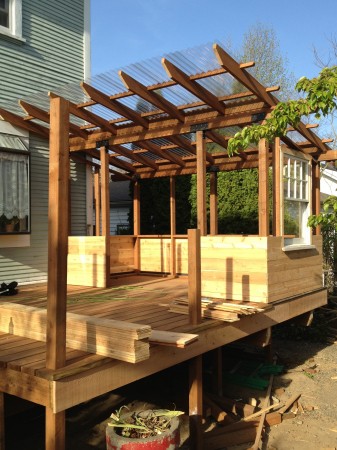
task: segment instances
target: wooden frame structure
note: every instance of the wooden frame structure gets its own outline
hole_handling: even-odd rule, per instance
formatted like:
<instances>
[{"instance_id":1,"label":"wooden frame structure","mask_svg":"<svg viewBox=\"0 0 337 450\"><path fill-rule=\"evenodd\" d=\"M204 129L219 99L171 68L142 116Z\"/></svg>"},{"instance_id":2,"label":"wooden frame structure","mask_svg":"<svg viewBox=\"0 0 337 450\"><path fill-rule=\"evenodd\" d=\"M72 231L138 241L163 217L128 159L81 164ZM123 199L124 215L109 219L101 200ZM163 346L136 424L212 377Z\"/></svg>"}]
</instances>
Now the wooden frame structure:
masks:
<instances>
[{"instance_id":1,"label":"wooden frame structure","mask_svg":"<svg viewBox=\"0 0 337 450\"><path fill-rule=\"evenodd\" d=\"M209 51L215 54L219 66L196 73L187 73L183 64L174 63L168 56L161 61L168 78L149 86L127 72L119 71L119 77L125 88L122 92L108 94L85 82L80 84L87 101L74 103L73 99L50 93L50 110L26 101L19 102L24 114L0 108L0 114L6 121L50 139L50 179L49 254L46 347L46 376L33 376L3 366L0 370L0 391L20 396L46 406L46 450L63 450L65 443L65 409L122 385L122 373L126 383L191 358L190 407L193 429L198 429L201 412L201 355L241 337L268 328L274 324L307 312L326 302L326 292L320 281L321 260L320 237L316 229L311 248L297 248L292 253L293 259L284 251L281 223L281 194L280 149L282 145L309 156L313 163L313 208L318 211L319 161L334 159L336 154L302 122L296 128L298 140L287 136L272 143L264 141L230 158L226 149L231 130L263 120L278 101L272 93L277 87L265 88L248 72L253 63L239 64L216 43ZM131 270L169 272L173 278L180 273L188 273L190 280L188 297L190 323L198 330L199 341L180 354L163 347L152 347L149 361L142 362L141 368L113 360L95 368L84 364L78 375L67 371L66 358L67 301L66 286L72 284L108 287L111 273ZM217 171L259 168L259 236L219 236L217 225ZM95 168L96 236L68 237L68 186L69 156L81 158L85 155L92 157ZM171 233L167 236L140 236L140 180L154 177L170 177ZM251 322L248 317L235 327L219 322L216 328L197 329L201 322L201 295L235 301L273 302L273 309ZM111 237L109 231L109 179L114 180L132 180L134 185L134 235ZM175 176L195 173L197 173L198 230L191 230L188 237L175 235ZM269 230L268 170L273 166L273 231ZM211 183L210 214L210 236L207 235L206 194L206 174L209 170ZM146 261L146 253L154 255L157 250L162 255L159 263ZM234 80L242 86L241 93L227 93ZM211 141L224 149L213 154L206 150ZM290 277L295 270L302 284ZM3 419L3 394L0 395L0 408ZM226 86L220 94L215 93L219 85ZM275 276L275 270L283 273L284 279ZM172 101L181 97L185 102ZM99 381L99 389L92 386ZM62 382L57 379L63 373ZM5 447L0 439L1 450Z\"/></svg>"}]
</instances>

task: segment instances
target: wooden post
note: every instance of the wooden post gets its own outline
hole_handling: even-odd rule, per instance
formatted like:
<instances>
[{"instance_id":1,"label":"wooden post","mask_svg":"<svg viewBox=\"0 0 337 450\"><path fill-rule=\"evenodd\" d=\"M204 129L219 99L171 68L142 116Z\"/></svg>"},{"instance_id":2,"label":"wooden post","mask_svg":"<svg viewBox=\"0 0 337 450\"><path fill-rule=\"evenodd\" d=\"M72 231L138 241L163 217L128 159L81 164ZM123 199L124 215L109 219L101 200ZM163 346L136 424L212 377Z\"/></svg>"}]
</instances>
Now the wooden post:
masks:
<instances>
[{"instance_id":1,"label":"wooden post","mask_svg":"<svg viewBox=\"0 0 337 450\"><path fill-rule=\"evenodd\" d=\"M141 266L140 265L140 239L139 241L140 229L140 185L139 181L134 181L133 202L133 232L135 236L134 259L134 263L136 271L140 271Z\"/></svg>"},{"instance_id":2,"label":"wooden post","mask_svg":"<svg viewBox=\"0 0 337 450\"><path fill-rule=\"evenodd\" d=\"M201 323L201 263L200 240L200 230L196 229L190 229L188 232L188 291L189 313L189 323L195 325Z\"/></svg>"},{"instance_id":3,"label":"wooden post","mask_svg":"<svg viewBox=\"0 0 337 450\"><path fill-rule=\"evenodd\" d=\"M207 236L207 217L206 194L206 146L204 137L202 131L196 131L196 141L197 163L197 228L200 229L201 236Z\"/></svg>"},{"instance_id":4,"label":"wooden post","mask_svg":"<svg viewBox=\"0 0 337 450\"><path fill-rule=\"evenodd\" d=\"M281 171L282 170L280 144L280 138L275 138L272 150L273 154L273 160L272 164L273 174L273 236L281 236L283 227L282 220L283 220L282 201L282 197L283 179Z\"/></svg>"},{"instance_id":5,"label":"wooden post","mask_svg":"<svg viewBox=\"0 0 337 450\"><path fill-rule=\"evenodd\" d=\"M50 369L56 369L64 367L66 359L66 315L67 293L67 268L68 238L69 164L69 104L66 100L57 97L50 99L50 144L49 167L49 202L48 225L48 276L47 299L47 324L46 367ZM55 414L50 409L46 407L46 450L65 450L65 411Z\"/></svg>"},{"instance_id":6,"label":"wooden post","mask_svg":"<svg viewBox=\"0 0 337 450\"><path fill-rule=\"evenodd\" d=\"M176 223L176 189L175 177L170 176L170 224L171 240L170 245L171 249L170 256L170 271L172 276L175 277L176 275L176 250L175 245Z\"/></svg>"},{"instance_id":7,"label":"wooden post","mask_svg":"<svg viewBox=\"0 0 337 450\"><path fill-rule=\"evenodd\" d=\"M109 158L108 149L103 145L100 149L101 173L101 205L102 227L102 236L105 236L105 287L108 287L110 283L110 202L109 179Z\"/></svg>"},{"instance_id":8,"label":"wooden post","mask_svg":"<svg viewBox=\"0 0 337 450\"><path fill-rule=\"evenodd\" d=\"M5 394L2 392L0 392L0 450L5 450L5 415L4 396Z\"/></svg>"},{"instance_id":9,"label":"wooden post","mask_svg":"<svg viewBox=\"0 0 337 450\"><path fill-rule=\"evenodd\" d=\"M96 230L95 234L96 236L100 236L100 228L101 224L100 217L101 216L100 211L101 206L100 185L100 175L98 169L95 169L94 178L94 190L95 196L94 194L95 200L95 216Z\"/></svg>"},{"instance_id":10,"label":"wooden post","mask_svg":"<svg viewBox=\"0 0 337 450\"><path fill-rule=\"evenodd\" d=\"M200 355L190 360L189 367L189 412L190 434L189 448L196 450L203 450L202 422L202 355Z\"/></svg>"},{"instance_id":11,"label":"wooden post","mask_svg":"<svg viewBox=\"0 0 337 450\"><path fill-rule=\"evenodd\" d=\"M217 235L218 233L218 206L217 183L217 172L210 172L210 234L213 235Z\"/></svg>"},{"instance_id":12,"label":"wooden post","mask_svg":"<svg viewBox=\"0 0 337 450\"><path fill-rule=\"evenodd\" d=\"M312 214L318 215L320 212L321 207L320 202L320 163L315 161L312 161ZM312 230L314 235L319 235L320 233L320 227L316 227Z\"/></svg>"},{"instance_id":13,"label":"wooden post","mask_svg":"<svg viewBox=\"0 0 337 450\"><path fill-rule=\"evenodd\" d=\"M259 154L258 183L258 193L259 199L258 203L259 207L259 236L269 236L269 200L268 177L269 157L269 153L268 142L264 139L259 140Z\"/></svg>"}]
</instances>

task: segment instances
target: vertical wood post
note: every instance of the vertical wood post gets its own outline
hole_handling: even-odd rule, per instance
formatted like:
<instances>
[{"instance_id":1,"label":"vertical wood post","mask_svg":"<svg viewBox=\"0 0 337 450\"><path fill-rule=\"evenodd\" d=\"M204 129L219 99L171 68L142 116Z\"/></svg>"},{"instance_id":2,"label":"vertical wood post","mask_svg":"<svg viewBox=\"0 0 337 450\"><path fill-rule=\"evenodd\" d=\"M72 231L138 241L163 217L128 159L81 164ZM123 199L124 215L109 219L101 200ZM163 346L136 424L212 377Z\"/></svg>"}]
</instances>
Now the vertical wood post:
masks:
<instances>
[{"instance_id":1,"label":"vertical wood post","mask_svg":"<svg viewBox=\"0 0 337 450\"><path fill-rule=\"evenodd\" d=\"M202 422L202 355L200 355L190 360L189 365L189 412L190 434L189 448L196 450L203 450Z\"/></svg>"},{"instance_id":2,"label":"vertical wood post","mask_svg":"<svg viewBox=\"0 0 337 450\"><path fill-rule=\"evenodd\" d=\"M55 369L64 367L66 358L66 318L68 233L69 216L68 212L69 192L69 104L66 100L57 97L50 99L50 144L49 167L49 201L48 224L48 276L47 299L47 323L46 368ZM50 408L46 408L46 450L65 450L65 411L54 414Z\"/></svg>"},{"instance_id":3,"label":"vertical wood post","mask_svg":"<svg viewBox=\"0 0 337 450\"><path fill-rule=\"evenodd\" d=\"M170 176L170 228L171 238L170 249L171 247L170 256L170 271L172 276L176 277L176 250L175 246L176 224L176 188L175 177Z\"/></svg>"},{"instance_id":4,"label":"vertical wood post","mask_svg":"<svg viewBox=\"0 0 337 450\"><path fill-rule=\"evenodd\" d=\"M268 142L264 139L259 140L259 156L258 179L258 195L259 199L258 203L259 209L259 236L269 236L269 200L268 177L269 157L269 153Z\"/></svg>"},{"instance_id":5,"label":"vertical wood post","mask_svg":"<svg viewBox=\"0 0 337 450\"><path fill-rule=\"evenodd\" d=\"M197 164L197 228L200 229L201 236L207 236L207 217L206 194L206 146L204 136L202 131L196 131L196 142Z\"/></svg>"},{"instance_id":6,"label":"vertical wood post","mask_svg":"<svg viewBox=\"0 0 337 450\"><path fill-rule=\"evenodd\" d=\"M188 291L189 313L189 322L194 325L201 323L201 262L200 239L200 230L196 229L190 229L188 232Z\"/></svg>"},{"instance_id":7,"label":"vertical wood post","mask_svg":"<svg viewBox=\"0 0 337 450\"><path fill-rule=\"evenodd\" d=\"M100 236L101 219L99 218L101 217L100 210L101 206L100 189L100 175L98 169L95 169L94 178L94 187L95 207L95 219L96 227L95 234L96 236Z\"/></svg>"},{"instance_id":8,"label":"vertical wood post","mask_svg":"<svg viewBox=\"0 0 337 450\"><path fill-rule=\"evenodd\" d=\"M109 159L108 148L103 145L100 149L101 173L101 205L102 227L102 236L105 236L105 287L109 286L110 280L110 201L109 178Z\"/></svg>"},{"instance_id":9,"label":"vertical wood post","mask_svg":"<svg viewBox=\"0 0 337 450\"><path fill-rule=\"evenodd\" d=\"M210 234L213 235L217 235L218 233L218 205L217 182L217 172L210 172Z\"/></svg>"},{"instance_id":10,"label":"vertical wood post","mask_svg":"<svg viewBox=\"0 0 337 450\"><path fill-rule=\"evenodd\" d=\"M136 271L140 271L141 266L140 263L140 240L139 238L140 232L140 185L139 180L134 182L133 199L133 232L135 236L134 259L134 263Z\"/></svg>"},{"instance_id":11,"label":"vertical wood post","mask_svg":"<svg viewBox=\"0 0 337 450\"><path fill-rule=\"evenodd\" d=\"M273 154L272 168L273 172L273 236L281 236L283 227L282 220L283 220L282 201L282 197L283 179L281 171L282 169L281 159L280 138L275 138L272 150Z\"/></svg>"},{"instance_id":12,"label":"vertical wood post","mask_svg":"<svg viewBox=\"0 0 337 450\"><path fill-rule=\"evenodd\" d=\"M312 214L316 215L320 213L321 206L320 203L320 163L318 162L312 161ZM314 235L319 235L320 233L320 227L316 227L312 230Z\"/></svg>"},{"instance_id":13,"label":"vertical wood post","mask_svg":"<svg viewBox=\"0 0 337 450\"><path fill-rule=\"evenodd\" d=\"M0 392L0 450L5 450L5 414L4 395L6 395L2 392Z\"/></svg>"}]
</instances>

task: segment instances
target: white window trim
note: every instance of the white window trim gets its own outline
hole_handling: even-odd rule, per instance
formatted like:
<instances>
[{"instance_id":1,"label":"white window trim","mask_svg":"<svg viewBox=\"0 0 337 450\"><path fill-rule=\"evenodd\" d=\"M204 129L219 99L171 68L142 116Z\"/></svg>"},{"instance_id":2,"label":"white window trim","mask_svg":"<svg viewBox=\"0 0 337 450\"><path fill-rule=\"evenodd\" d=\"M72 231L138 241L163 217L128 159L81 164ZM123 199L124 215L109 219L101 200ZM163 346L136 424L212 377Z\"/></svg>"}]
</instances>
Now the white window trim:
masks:
<instances>
[{"instance_id":1,"label":"white window trim","mask_svg":"<svg viewBox=\"0 0 337 450\"><path fill-rule=\"evenodd\" d=\"M311 181L311 175L312 169L311 158L303 153L301 154L290 149L286 148L287 149L281 149L280 156L281 160L280 165L282 185L281 190L281 233L283 237L283 241L282 250L285 251L308 250L315 248L312 244L312 229L307 226L307 221L310 214L312 208ZM303 224L304 238L285 239L284 234L284 193L283 180L284 162L284 158L288 155L294 158L303 160L308 162L308 178L307 182L308 196L308 201L307 212L303 219Z\"/></svg>"},{"instance_id":2,"label":"white window trim","mask_svg":"<svg viewBox=\"0 0 337 450\"><path fill-rule=\"evenodd\" d=\"M0 25L0 36L6 37L10 38L15 39L21 42L27 41L22 37L22 0L9 0L9 28L4 27Z\"/></svg>"}]
</instances>

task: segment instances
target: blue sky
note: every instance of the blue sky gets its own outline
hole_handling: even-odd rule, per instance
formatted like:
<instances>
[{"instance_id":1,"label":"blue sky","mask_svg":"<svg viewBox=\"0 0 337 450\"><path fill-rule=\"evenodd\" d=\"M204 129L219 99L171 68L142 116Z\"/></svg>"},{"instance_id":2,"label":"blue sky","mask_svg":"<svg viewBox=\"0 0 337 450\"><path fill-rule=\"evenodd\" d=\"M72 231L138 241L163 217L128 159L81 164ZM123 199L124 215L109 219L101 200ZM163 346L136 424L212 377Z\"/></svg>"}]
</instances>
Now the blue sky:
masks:
<instances>
[{"instance_id":1,"label":"blue sky","mask_svg":"<svg viewBox=\"0 0 337 450\"><path fill-rule=\"evenodd\" d=\"M279 41L282 54L287 57L289 63L288 68L298 78L303 75L310 77L315 76L320 69L315 65L313 50L314 45L324 58L328 53L330 37L337 34L337 0L268 0L104 0L91 0L92 75L112 69L116 69L153 57L162 55L172 51L181 50L217 40L224 42L231 41L234 48L239 48L243 34L252 26L259 22L265 26L273 28Z\"/></svg>"}]
</instances>

